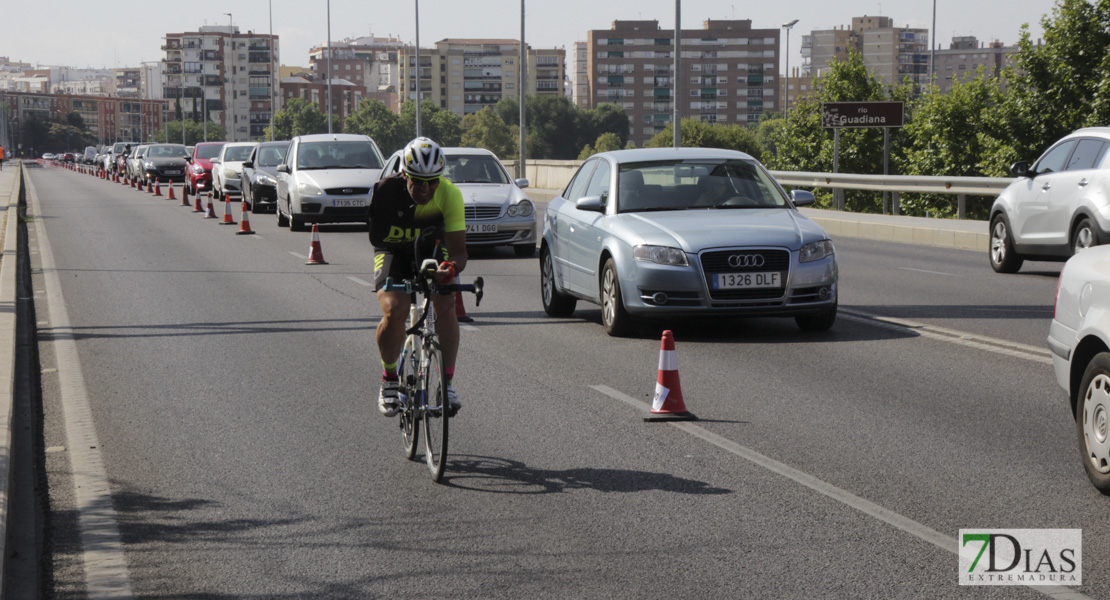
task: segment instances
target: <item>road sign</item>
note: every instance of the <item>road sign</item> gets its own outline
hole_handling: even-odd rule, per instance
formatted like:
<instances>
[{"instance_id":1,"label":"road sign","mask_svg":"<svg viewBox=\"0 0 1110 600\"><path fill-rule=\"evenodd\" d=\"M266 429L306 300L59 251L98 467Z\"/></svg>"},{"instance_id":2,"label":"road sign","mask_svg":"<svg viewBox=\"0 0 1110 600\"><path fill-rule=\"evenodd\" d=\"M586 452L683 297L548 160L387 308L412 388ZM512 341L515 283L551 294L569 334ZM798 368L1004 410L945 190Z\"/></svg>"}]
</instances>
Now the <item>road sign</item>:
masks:
<instances>
[{"instance_id":1,"label":"road sign","mask_svg":"<svg viewBox=\"0 0 1110 600\"><path fill-rule=\"evenodd\" d=\"M886 128L903 126L904 102L830 102L821 104L822 126L826 128L868 128L873 127Z\"/></svg>"}]
</instances>

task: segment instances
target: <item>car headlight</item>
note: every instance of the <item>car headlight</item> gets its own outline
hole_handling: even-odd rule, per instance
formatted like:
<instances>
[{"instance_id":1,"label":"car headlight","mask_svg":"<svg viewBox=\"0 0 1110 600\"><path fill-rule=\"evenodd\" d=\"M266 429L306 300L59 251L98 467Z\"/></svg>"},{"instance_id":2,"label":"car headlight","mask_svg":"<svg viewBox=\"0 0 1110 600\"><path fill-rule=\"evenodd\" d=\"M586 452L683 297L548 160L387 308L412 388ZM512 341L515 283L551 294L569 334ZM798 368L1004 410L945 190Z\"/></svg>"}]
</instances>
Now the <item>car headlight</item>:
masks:
<instances>
[{"instance_id":1,"label":"car headlight","mask_svg":"<svg viewBox=\"0 0 1110 600\"><path fill-rule=\"evenodd\" d=\"M508 206L507 213L509 217L526 217L531 215L534 209L532 204L529 200L525 199L518 203Z\"/></svg>"},{"instance_id":2,"label":"car headlight","mask_svg":"<svg viewBox=\"0 0 1110 600\"><path fill-rule=\"evenodd\" d=\"M239 173L236 170L229 168L223 170L223 177L226 179L234 179L239 177Z\"/></svg>"},{"instance_id":3,"label":"car headlight","mask_svg":"<svg viewBox=\"0 0 1110 600\"><path fill-rule=\"evenodd\" d=\"M654 262L659 264L677 266L688 266L688 261L686 255L681 249L662 246L640 245L635 247L633 254L635 259Z\"/></svg>"},{"instance_id":4,"label":"car headlight","mask_svg":"<svg viewBox=\"0 0 1110 600\"><path fill-rule=\"evenodd\" d=\"M298 191L300 194L309 196L322 195L323 193L322 189L313 184L307 183L302 183L298 185Z\"/></svg>"},{"instance_id":5,"label":"car headlight","mask_svg":"<svg viewBox=\"0 0 1110 600\"><path fill-rule=\"evenodd\" d=\"M142 164L145 169L153 169L155 164L151 161L144 161Z\"/></svg>"},{"instance_id":6,"label":"car headlight","mask_svg":"<svg viewBox=\"0 0 1110 600\"><path fill-rule=\"evenodd\" d=\"M804 245L801 249L799 255L799 262L803 263L816 261L825 258L834 254L834 249L832 241L826 239Z\"/></svg>"},{"instance_id":7,"label":"car headlight","mask_svg":"<svg viewBox=\"0 0 1110 600\"><path fill-rule=\"evenodd\" d=\"M264 175L260 175L258 179L260 184L272 186L276 186L276 180L269 176Z\"/></svg>"}]
</instances>

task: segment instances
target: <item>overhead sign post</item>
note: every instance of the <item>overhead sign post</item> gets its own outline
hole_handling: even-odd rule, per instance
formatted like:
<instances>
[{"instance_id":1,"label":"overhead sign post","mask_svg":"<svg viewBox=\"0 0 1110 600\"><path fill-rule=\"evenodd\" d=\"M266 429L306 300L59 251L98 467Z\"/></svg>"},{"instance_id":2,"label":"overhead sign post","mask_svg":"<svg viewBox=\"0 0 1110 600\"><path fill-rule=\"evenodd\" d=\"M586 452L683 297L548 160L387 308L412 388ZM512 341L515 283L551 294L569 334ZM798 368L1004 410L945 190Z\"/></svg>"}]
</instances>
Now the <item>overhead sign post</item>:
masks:
<instances>
[{"instance_id":1,"label":"overhead sign post","mask_svg":"<svg viewBox=\"0 0 1110 600\"><path fill-rule=\"evenodd\" d=\"M877 101L873 102L826 102L821 105L822 127L834 129L834 149L833 172L838 173L839 153L839 129L844 128L884 128L884 175L889 174L889 129L893 127L902 127L904 123L904 103L892 101ZM835 192L837 210L844 210L843 191L838 188ZM897 215L900 211L896 201L892 206L892 212ZM884 213L886 213L886 201L884 192Z\"/></svg>"}]
</instances>

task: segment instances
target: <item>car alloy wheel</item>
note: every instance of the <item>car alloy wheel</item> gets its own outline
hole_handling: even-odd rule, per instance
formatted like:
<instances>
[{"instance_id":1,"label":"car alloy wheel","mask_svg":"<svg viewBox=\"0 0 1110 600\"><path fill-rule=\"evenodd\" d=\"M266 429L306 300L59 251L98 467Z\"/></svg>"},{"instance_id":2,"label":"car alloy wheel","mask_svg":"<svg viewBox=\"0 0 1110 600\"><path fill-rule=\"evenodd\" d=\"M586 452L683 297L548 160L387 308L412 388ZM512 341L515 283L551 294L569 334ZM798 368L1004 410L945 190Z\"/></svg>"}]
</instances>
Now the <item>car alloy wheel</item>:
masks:
<instances>
[{"instance_id":1,"label":"car alloy wheel","mask_svg":"<svg viewBox=\"0 0 1110 600\"><path fill-rule=\"evenodd\" d=\"M1099 245L1098 236L1094 228L1089 219L1083 219L1078 225L1073 236L1073 254L1077 254L1082 251L1091 247Z\"/></svg>"},{"instance_id":2,"label":"car alloy wheel","mask_svg":"<svg viewBox=\"0 0 1110 600\"><path fill-rule=\"evenodd\" d=\"M991 232L989 256L991 265L994 271L1001 273L1015 273L1020 269L1024 261L1014 250L1012 239L1008 230L1008 221L1000 214L995 216L991 223Z\"/></svg>"},{"instance_id":3,"label":"car alloy wheel","mask_svg":"<svg viewBox=\"0 0 1110 600\"><path fill-rule=\"evenodd\" d=\"M608 259L604 266L601 285L602 323L609 336L620 337L626 334L630 325L630 318L623 305L622 293L620 289L620 285L613 259Z\"/></svg>"},{"instance_id":4,"label":"car alloy wheel","mask_svg":"<svg viewBox=\"0 0 1110 600\"><path fill-rule=\"evenodd\" d=\"M553 262L550 252L545 246L541 252L541 299L545 311L549 316L560 317L570 316L575 310L577 301L574 297L568 296L559 292L555 285Z\"/></svg>"}]
</instances>

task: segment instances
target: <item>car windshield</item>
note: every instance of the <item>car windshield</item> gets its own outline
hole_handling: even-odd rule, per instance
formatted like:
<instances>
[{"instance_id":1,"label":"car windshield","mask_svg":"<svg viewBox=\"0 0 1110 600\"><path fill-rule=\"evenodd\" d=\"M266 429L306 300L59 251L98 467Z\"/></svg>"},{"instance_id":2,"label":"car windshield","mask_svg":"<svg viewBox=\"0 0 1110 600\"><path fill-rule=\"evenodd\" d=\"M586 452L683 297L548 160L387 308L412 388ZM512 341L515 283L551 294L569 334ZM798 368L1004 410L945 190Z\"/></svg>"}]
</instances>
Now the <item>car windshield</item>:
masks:
<instances>
[{"instance_id":1,"label":"car windshield","mask_svg":"<svg viewBox=\"0 0 1110 600\"><path fill-rule=\"evenodd\" d=\"M201 159L209 159L217 157L223 145L204 145L196 147L196 158Z\"/></svg>"},{"instance_id":2,"label":"car windshield","mask_svg":"<svg viewBox=\"0 0 1110 600\"><path fill-rule=\"evenodd\" d=\"M184 145L170 145L159 145L151 146L147 151L145 156L152 158L185 158L187 155Z\"/></svg>"},{"instance_id":3,"label":"car windshield","mask_svg":"<svg viewBox=\"0 0 1110 600\"><path fill-rule=\"evenodd\" d=\"M453 156L447 155L446 160L446 168L444 176L453 183L486 183L507 184L509 181L496 158L488 155L469 155Z\"/></svg>"},{"instance_id":4,"label":"car windshield","mask_svg":"<svg viewBox=\"0 0 1110 600\"><path fill-rule=\"evenodd\" d=\"M288 145L280 146L263 146L259 151L257 166L262 167L274 167L282 163L288 150Z\"/></svg>"},{"instance_id":5,"label":"car windshield","mask_svg":"<svg viewBox=\"0 0 1110 600\"><path fill-rule=\"evenodd\" d=\"M124 152L126 148L127 144L125 143L116 143L113 147L112 151L118 154Z\"/></svg>"},{"instance_id":6,"label":"car windshield","mask_svg":"<svg viewBox=\"0 0 1110 600\"><path fill-rule=\"evenodd\" d=\"M230 146L227 147L222 160L225 162L241 162L247 160L253 150L253 146Z\"/></svg>"},{"instance_id":7,"label":"car windshield","mask_svg":"<svg viewBox=\"0 0 1110 600\"><path fill-rule=\"evenodd\" d=\"M619 172L617 198L617 205L619 213L651 211L762 208L786 208L790 206L786 198L768 174L753 161L734 159L695 159L621 164Z\"/></svg>"},{"instance_id":8,"label":"car windshield","mask_svg":"<svg viewBox=\"0 0 1110 600\"><path fill-rule=\"evenodd\" d=\"M296 168L301 169L380 169L382 165L379 157L371 143L366 141L327 141L325 142L308 142L300 145L297 155Z\"/></svg>"}]
</instances>

